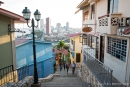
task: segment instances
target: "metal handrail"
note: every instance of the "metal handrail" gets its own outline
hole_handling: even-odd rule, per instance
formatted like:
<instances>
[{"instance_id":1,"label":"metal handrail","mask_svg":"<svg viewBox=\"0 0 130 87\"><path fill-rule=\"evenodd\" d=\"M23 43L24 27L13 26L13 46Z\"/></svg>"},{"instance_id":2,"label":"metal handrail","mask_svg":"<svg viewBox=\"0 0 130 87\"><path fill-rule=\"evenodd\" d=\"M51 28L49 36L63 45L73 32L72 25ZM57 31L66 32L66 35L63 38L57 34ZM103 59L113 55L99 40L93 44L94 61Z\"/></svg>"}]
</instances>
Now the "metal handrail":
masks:
<instances>
[{"instance_id":1,"label":"metal handrail","mask_svg":"<svg viewBox=\"0 0 130 87\"><path fill-rule=\"evenodd\" d=\"M88 53L88 50L93 50L90 48L86 48L86 50L85 48L83 52L84 58L84 62L93 74L102 85L104 87L112 87L112 73L114 71L101 62L96 58L95 57L95 56L90 53ZM94 48L92 49L97 49L95 48Z\"/></svg>"},{"instance_id":2,"label":"metal handrail","mask_svg":"<svg viewBox=\"0 0 130 87\"><path fill-rule=\"evenodd\" d=\"M15 78L14 73L13 65L11 65L6 67L5 67L1 69L0 70L0 86L4 85L5 84L10 81L14 81L14 76Z\"/></svg>"},{"instance_id":3,"label":"metal handrail","mask_svg":"<svg viewBox=\"0 0 130 87\"><path fill-rule=\"evenodd\" d=\"M16 83L24 78L29 75L29 66L27 65L19 68L15 70L14 71L13 65L12 65L5 67L1 69L0 70L0 87L4 85L5 84L11 85L7 83L11 82L16 82Z\"/></svg>"}]
</instances>

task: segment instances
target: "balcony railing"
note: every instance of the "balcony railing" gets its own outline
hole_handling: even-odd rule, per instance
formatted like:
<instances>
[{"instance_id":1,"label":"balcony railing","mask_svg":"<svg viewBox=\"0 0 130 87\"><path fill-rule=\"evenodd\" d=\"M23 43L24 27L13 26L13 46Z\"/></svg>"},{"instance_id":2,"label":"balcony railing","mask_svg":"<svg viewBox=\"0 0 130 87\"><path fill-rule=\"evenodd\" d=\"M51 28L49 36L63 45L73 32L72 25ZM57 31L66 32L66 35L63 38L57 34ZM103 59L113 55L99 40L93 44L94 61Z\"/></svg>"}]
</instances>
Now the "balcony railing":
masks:
<instances>
[{"instance_id":1,"label":"balcony railing","mask_svg":"<svg viewBox=\"0 0 130 87\"><path fill-rule=\"evenodd\" d=\"M93 54L87 52L91 49L90 48L86 48L83 52L84 58L84 62L93 74L102 85L104 87L112 87L112 73L113 71L108 67L101 62L93 56L91 55Z\"/></svg>"},{"instance_id":2,"label":"balcony railing","mask_svg":"<svg viewBox=\"0 0 130 87\"><path fill-rule=\"evenodd\" d=\"M121 13L111 13L113 14L106 15L99 17L98 16L97 25L96 32L104 33L111 34L117 34L118 24L119 24L119 20L121 17Z\"/></svg>"},{"instance_id":3,"label":"balcony railing","mask_svg":"<svg viewBox=\"0 0 130 87\"><path fill-rule=\"evenodd\" d=\"M13 65L9 65L11 66L8 66L4 68L0 69L0 87L5 84L11 82L16 82L16 83L24 78L29 75L29 67L28 66L24 66L19 68L16 70L14 70ZM9 85L11 84L7 84ZM11 86L9 86L9 87L10 87Z\"/></svg>"},{"instance_id":4,"label":"balcony railing","mask_svg":"<svg viewBox=\"0 0 130 87\"><path fill-rule=\"evenodd\" d=\"M11 66L8 66L4 68L0 69L0 87L8 82L13 81L14 81L14 76L15 78L13 71L14 73L13 65L9 65Z\"/></svg>"}]
</instances>

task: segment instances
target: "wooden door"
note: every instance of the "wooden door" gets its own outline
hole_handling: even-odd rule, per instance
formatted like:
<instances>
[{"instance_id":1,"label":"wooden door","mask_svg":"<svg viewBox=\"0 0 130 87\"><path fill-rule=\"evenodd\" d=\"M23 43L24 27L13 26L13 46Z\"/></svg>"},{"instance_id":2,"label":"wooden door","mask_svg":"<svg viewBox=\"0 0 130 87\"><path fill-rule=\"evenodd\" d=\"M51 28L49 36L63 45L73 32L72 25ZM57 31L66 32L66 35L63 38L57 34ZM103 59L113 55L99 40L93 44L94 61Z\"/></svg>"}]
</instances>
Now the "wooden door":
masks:
<instances>
[{"instance_id":1,"label":"wooden door","mask_svg":"<svg viewBox=\"0 0 130 87\"><path fill-rule=\"evenodd\" d=\"M100 39L101 37L100 44L101 42L100 47L100 61L103 62L104 62L104 52L105 40L105 36L101 36Z\"/></svg>"}]
</instances>

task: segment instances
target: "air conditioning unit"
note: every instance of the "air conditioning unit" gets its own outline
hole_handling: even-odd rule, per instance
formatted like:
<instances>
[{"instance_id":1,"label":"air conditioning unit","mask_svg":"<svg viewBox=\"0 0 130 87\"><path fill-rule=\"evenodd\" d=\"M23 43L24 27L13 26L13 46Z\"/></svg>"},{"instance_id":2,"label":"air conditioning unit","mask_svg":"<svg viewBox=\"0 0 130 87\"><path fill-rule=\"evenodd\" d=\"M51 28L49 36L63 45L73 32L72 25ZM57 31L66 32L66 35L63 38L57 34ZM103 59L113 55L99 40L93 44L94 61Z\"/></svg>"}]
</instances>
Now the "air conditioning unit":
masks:
<instances>
[{"instance_id":1,"label":"air conditioning unit","mask_svg":"<svg viewBox=\"0 0 130 87\"><path fill-rule=\"evenodd\" d=\"M126 26L126 17L122 17L120 20L120 26Z\"/></svg>"}]
</instances>

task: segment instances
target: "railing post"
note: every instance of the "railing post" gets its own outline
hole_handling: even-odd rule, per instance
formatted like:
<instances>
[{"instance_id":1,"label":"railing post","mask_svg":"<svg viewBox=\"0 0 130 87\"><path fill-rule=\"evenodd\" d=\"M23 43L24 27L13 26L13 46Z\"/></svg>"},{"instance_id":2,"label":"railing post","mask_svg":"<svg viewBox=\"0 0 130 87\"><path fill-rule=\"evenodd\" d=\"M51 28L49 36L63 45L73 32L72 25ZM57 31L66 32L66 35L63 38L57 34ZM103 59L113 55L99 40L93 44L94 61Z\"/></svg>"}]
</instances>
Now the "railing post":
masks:
<instances>
[{"instance_id":1,"label":"railing post","mask_svg":"<svg viewBox=\"0 0 130 87\"><path fill-rule=\"evenodd\" d=\"M111 86L109 87L112 87L112 74L113 70L111 70Z\"/></svg>"},{"instance_id":2,"label":"railing post","mask_svg":"<svg viewBox=\"0 0 130 87\"><path fill-rule=\"evenodd\" d=\"M13 82L15 82L14 72L14 68L12 64L12 68L13 76Z\"/></svg>"}]
</instances>

